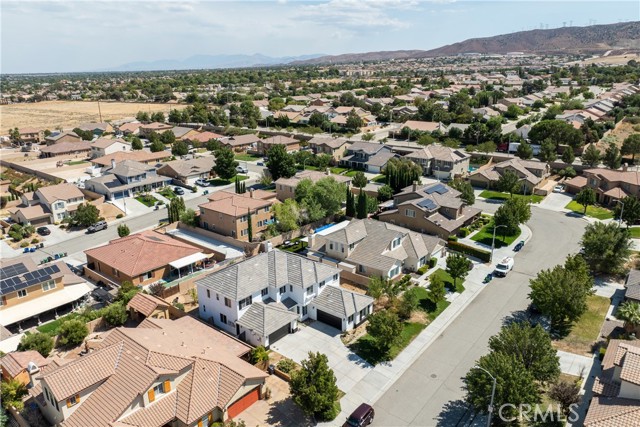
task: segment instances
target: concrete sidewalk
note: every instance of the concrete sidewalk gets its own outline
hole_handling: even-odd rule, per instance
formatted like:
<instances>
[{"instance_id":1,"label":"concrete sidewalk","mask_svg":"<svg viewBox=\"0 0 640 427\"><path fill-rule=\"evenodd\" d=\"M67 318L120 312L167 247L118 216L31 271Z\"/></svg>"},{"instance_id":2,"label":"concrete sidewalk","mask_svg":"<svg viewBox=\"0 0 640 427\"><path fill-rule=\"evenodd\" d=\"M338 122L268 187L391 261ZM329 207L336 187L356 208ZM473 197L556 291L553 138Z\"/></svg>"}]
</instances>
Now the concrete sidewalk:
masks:
<instances>
[{"instance_id":1,"label":"concrete sidewalk","mask_svg":"<svg viewBox=\"0 0 640 427\"><path fill-rule=\"evenodd\" d=\"M560 368L562 373L581 377L584 379L590 371L593 363L593 357L584 356L559 350L557 351L560 361Z\"/></svg>"}]
</instances>

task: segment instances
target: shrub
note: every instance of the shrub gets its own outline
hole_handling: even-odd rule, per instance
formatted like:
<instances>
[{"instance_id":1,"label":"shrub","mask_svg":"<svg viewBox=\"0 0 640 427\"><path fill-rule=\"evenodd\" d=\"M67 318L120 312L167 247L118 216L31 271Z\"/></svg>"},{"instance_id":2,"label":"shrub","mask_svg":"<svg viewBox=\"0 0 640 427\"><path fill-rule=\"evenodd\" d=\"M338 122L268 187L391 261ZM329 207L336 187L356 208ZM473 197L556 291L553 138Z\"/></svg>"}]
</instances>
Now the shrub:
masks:
<instances>
[{"instance_id":1,"label":"shrub","mask_svg":"<svg viewBox=\"0 0 640 427\"><path fill-rule=\"evenodd\" d=\"M470 230L468 228L464 227L459 230L459 236L463 238L466 237L470 234Z\"/></svg>"},{"instance_id":2,"label":"shrub","mask_svg":"<svg viewBox=\"0 0 640 427\"><path fill-rule=\"evenodd\" d=\"M116 215L116 219L119 219L124 217L124 214L121 213Z\"/></svg>"},{"instance_id":3,"label":"shrub","mask_svg":"<svg viewBox=\"0 0 640 427\"><path fill-rule=\"evenodd\" d=\"M267 362L269 358L268 352L264 346L259 346L252 349L249 354L249 359L251 363L255 365Z\"/></svg>"},{"instance_id":4,"label":"shrub","mask_svg":"<svg viewBox=\"0 0 640 427\"><path fill-rule=\"evenodd\" d=\"M417 273L421 275L425 274L430 267L430 265L425 265L421 267L417 270Z\"/></svg>"},{"instance_id":5,"label":"shrub","mask_svg":"<svg viewBox=\"0 0 640 427\"><path fill-rule=\"evenodd\" d=\"M34 238L31 240L31 244L35 244L39 243L39 239L38 238Z\"/></svg>"},{"instance_id":6,"label":"shrub","mask_svg":"<svg viewBox=\"0 0 640 427\"><path fill-rule=\"evenodd\" d=\"M186 310L185 309L184 304L180 303L181 302L177 302L173 304L174 307L182 311Z\"/></svg>"},{"instance_id":7,"label":"shrub","mask_svg":"<svg viewBox=\"0 0 640 427\"><path fill-rule=\"evenodd\" d=\"M448 241L451 242L456 242L458 241L458 237L454 235L450 235L448 238Z\"/></svg>"},{"instance_id":8,"label":"shrub","mask_svg":"<svg viewBox=\"0 0 640 427\"><path fill-rule=\"evenodd\" d=\"M30 245L28 241L25 241L21 243L20 246L22 248L28 247Z\"/></svg>"},{"instance_id":9,"label":"shrub","mask_svg":"<svg viewBox=\"0 0 640 427\"><path fill-rule=\"evenodd\" d=\"M63 323L60 328L59 333L59 338L58 342L60 346L74 346L82 343L89 332L87 327L85 323L79 320L68 320Z\"/></svg>"},{"instance_id":10,"label":"shrub","mask_svg":"<svg viewBox=\"0 0 640 427\"><path fill-rule=\"evenodd\" d=\"M23 335L20 342L18 346L18 351L23 351L34 350L40 353L45 358L49 355L54 345L53 339L49 335L44 333L37 332L26 335L27 334Z\"/></svg>"},{"instance_id":11,"label":"shrub","mask_svg":"<svg viewBox=\"0 0 640 427\"><path fill-rule=\"evenodd\" d=\"M123 325L126 321L128 316L126 308L121 302L117 302L110 305L106 310L103 316L105 321L111 326L119 326Z\"/></svg>"},{"instance_id":12,"label":"shrub","mask_svg":"<svg viewBox=\"0 0 640 427\"><path fill-rule=\"evenodd\" d=\"M429 268L431 268L435 267L437 263L437 258L435 257L431 257L429 261Z\"/></svg>"},{"instance_id":13,"label":"shrub","mask_svg":"<svg viewBox=\"0 0 640 427\"><path fill-rule=\"evenodd\" d=\"M277 369L287 374L291 372L296 369L296 364L293 360L284 358L286 359L281 359L277 364Z\"/></svg>"},{"instance_id":14,"label":"shrub","mask_svg":"<svg viewBox=\"0 0 640 427\"><path fill-rule=\"evenodd\" d=\"M490 252L486 251L455 241L449 240L447 245L450 249L455 250L460 252L477 258L485 262L489 262L491 256Z\"/></svg>"}]
</instances>

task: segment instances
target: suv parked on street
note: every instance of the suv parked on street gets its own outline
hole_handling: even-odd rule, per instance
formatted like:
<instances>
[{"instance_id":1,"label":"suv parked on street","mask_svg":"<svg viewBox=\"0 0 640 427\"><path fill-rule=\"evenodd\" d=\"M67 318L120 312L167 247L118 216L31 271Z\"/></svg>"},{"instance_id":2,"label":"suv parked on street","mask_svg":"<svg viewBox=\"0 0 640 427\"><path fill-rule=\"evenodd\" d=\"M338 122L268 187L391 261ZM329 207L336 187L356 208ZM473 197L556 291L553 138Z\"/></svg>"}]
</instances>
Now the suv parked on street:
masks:
<instances>
[{"instance_id":1,"label":"suv parked on street","mask_svg":"<svg viewBox=\"0 0 640 427\"><path fill-rule=\"evenodd\" d=\"M100 221L88 227L87 231L90 233L92 233L103 230L107 229L108 226L107 225L106 221Z\"/></svg>"},{"instance_id":2,"label":"suv parked on street","mask_svg":"<svg viewBox=\"0 0 640 427\"><path fill-rule=\"evenodd\" d=\"M369 425L373 421L375 413L374 409L370 405L363 403L347 418L347 421L343 425L343 427L363 427Z\"/></svg>"}]
</instances>

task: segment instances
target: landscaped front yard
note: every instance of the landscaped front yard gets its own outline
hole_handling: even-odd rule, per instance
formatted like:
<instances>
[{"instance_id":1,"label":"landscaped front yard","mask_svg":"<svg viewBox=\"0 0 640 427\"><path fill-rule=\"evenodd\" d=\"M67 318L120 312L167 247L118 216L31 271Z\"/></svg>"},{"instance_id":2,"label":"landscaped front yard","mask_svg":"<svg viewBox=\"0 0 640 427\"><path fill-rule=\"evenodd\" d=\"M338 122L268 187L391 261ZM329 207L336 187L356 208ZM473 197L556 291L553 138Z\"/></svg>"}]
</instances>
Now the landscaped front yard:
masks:
<instances>
[{"instance_id":1,"label":"landscaped front yard","mask_svg":"<svg viewBox=\"0 0 640 427\"><path fill-rule=\"evenodd\" d=\"M255 155L243 153L244 154L235 154L235 160L238 161L252 161L261 160L262 156Z\"/></svg>"},{"instance_id":2,"label":"landscaped front yard","mask_svg":"<svg viewBox=\"0 0 640 427\"><path fill-rule=\"evenodd\" d=\"M176 197L176 195L173 190L169 187L165 187L158 191L159 194L168 199L172 199Z\"/></svg>"},{"instance_id":3,"label":"landscaped front yard","mask_svg":"<svg viewBox=\"0 0 640 427\"><path fill-rule=\"evenodd\" d=\"M229 180L218 178L213 179L208 182L213 186L222 186L227 185L233 183L237 181L243 181L249 178L247 175L236 175L236 176Z\"/></svg>"},{"instance_id":4,"label":"landscaped front yard","mask_svg":"<svg viewBox=\"0 0 640 427\"><path fill-rule=\"evenodd\" d=\"M597 206L588 206L586 211L586 215L600 220L604 220L613 218L613 212L610 210L603 207ZM565 208L577 213L583 214L584 210L584 206L573 200L566 205Z\"/></svg>"},{"instance_id":5,"label":"landscaped front yard","mask_svg":"<svg viewBox=\"0 0 640 427\"><path fill-rule=\"evenodd\" d=\"M483 190L479 196L486 199L501 200L505 201L511 197L509 193L500 192L496 191L488 190ZM538 203L542 201L545 197L538 195L529 195L513 194L513 198L523 198L527 200L531 203Z\"/></svg>"},{"instance_id":6,"label":"landscaped front yard","mask_svg":"<svg viewBox=\"0 0 640 427\"><path fill-rule=\"evenodd\" d=\"M640 227L630 227L629 230L631 238L640 238Z\"/></svg>"},{"instance_id":7,"label":"landscaped front yard","mask_svg":"<svg viewBox=\"0 0 640 427\"><path fill-rule=\"evenodd\" d=\"M429 277L432 278L437 276L444 282L445 286L449 291L454 292L462 293L465 289L463 285L463 279L458 279L456 286L454 288L454 281L450 274L446 270L442 269L438 269Z\"/></svg>"},{"instance_id":8,"label":"landscaped front yard","mask_svg":"<svg viewBox=\"0 0 640 427\"><path fill-rule=\"evenodd\" d=\"M135 199L141 203L148 207L153 207L156 203L158 201L156 198L149 194L146 194L138 196Z\"/></svg>"},{"instance_id":9,"label":"landscaped front yard","mask_svg":"<svg viewBox=\"0 0 640 427\"><path fill-rule=\"evenodd\" d=\"M493 237L494 226L494 222L492 220L490 223L483 227L475 234L471 238L471 240L490 246L492 245ZM512 243L520 236L521 232L520 228L518 228L518 232L513 235L502 236L501 232L505 229L503 228L496 230L495 243L495 247L498 248L509 245Z\"/></svg>"},{"instance_id":10,"label":"landscaped front yard","mask_svg":"<svg viewBox=\"0 0 640 427\"><path fill-rule=\"evenodd\" d=\"M587 296L587 311L572 326L570 333L564 339L553 341L554 345L557 349L577 354L592 355L592 345L598 340L599 334L610 304L609 298L599 296L595 295Z\"/></svg>"}]
</instances>

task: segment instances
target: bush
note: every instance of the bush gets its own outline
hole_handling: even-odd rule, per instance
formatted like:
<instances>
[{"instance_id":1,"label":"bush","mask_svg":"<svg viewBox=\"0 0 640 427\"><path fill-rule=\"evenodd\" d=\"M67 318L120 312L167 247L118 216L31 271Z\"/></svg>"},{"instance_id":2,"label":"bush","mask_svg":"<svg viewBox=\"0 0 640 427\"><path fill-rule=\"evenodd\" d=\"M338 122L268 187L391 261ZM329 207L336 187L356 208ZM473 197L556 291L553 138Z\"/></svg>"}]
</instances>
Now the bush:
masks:
<instances>
[{"instance_id":1,"label":"bush","mask_svg":"<svg viewBox=\"0 0 640 427\"><path fill-rule=\"evenodd\" d=\"M464 227L459 230L459 234L458 235L463 238L468 236L470 234L470 230L468 228Z\"/></svg>"},{"instance_id":2,"label":"bush","mask_svg":"<svg viewBox=\"0 0 640 427\"><path fill-rule=\"evenodd\" d=\"M287 374L288 374L297 368L296 364L293 360L284 358L277 363L277 369Z\"/></svg>"},{"instance_id":3,"label":"bush","mask_svg":"<svg viewBox=\"0 0 640 427\"><path fill-rule=\"evenodd\" d=\"M124 217L124 214L121 213L116 215L116 219L119 219Z\"/></svg>"},{"instance_id":4,"label":"bush","mask_svg":"<svg viewBox=\"0 0 640 427\"><path fill-rule=\"evenodd\" d=\"M448 241L451 242L456 242L458 241L458 237L454 235L450 235L448 238Z\"/></svg>"},{"instance_id":5,"label":"bush","mask_svg":"<svg viewBox=\"0 0 640 427\"><path fill-rule=\"evenodd\" d=\"M128 315L126 308L122 303L118 302L110 305L106 310L103 316L105 321L111 326L121 326L126 322Z\"/></svg>"},{"instance_id":6,"label":"bush","mask_svg":"<svg viewBox=\"0 0 640 427\"><path fill-rule=\"evenodd\" d=\"M184 304L180 303L181 302L177 302L172 305L179 310L184 311L185 309Z\"/></svg>"},{"instance_id":7,"label":"bush","mask_svg":"<svg viewBox=\"0 0 640 427\"><path fill-rule=\"evenodd\" d=\"M477 258L485 262L489 262L491 256L490 252L486 251L455 241L449 240L447 246L451 249Z\"/></svg>"},{"instance_id":8,"label":"bush","mask_svg":"<svg viewBox=\"0 0 640 427\"><path fill-rule=\"evenodd\" d=\"M437 258L435 257L431 257L429 261L429 268L431 268L435 267L437 263Z\"/></svg>"},{"instance_id":9,"label":"bush","mask_svg":"<svg viewBox=\"0 0 640 427\"><path fill-rule=\"evenodd\" d=\"M20 342L18 346L18 351L23 351L34 350L41 354L45 358L49 355L54 345L53 339L49 335L44 333L37 332L26 335L27 334L23 335Z\"/></svg>"},{"instance_id":10,"label":"bush","mask_svg":"<svg viewBox=\"0 0 640 427\"><path fill-rule=\"evenodd\" d=\"M82 343L86 337L89 333L88 329L85 323L79 320L68 320L63 323L60 328L59 333L59 337L58 344L61 346L75 346Z\"/></svg>"},{"instance_id":11,"label":"bush","mask_svg":"<svg viewBox=\"0 0 640 427\"><path fill-rule=\"evenodd\" d=\"M39 239L38 238L34 238L31 240L31 244L35 244L39 243Z\"/></svg>"},{"instance_id":12,"label":"bush","mask_svg":"<svg viewBox=\"0 0 640 427\"><path fill-rule=\"evenodd\" d=\"M417 270L417 273L421 275L425 274L430 267L429 265L425 265L421 267Z\"/></svg>"},{"instance_id":13,"label":"bush","mask_svg":"<svg viewBox=\"0 0 640 427\"><path fill-rule=\"evenodd\" d=\"M259 346L252 349L249 354L249 359L251 363L255 365L267 362L269 358L268 352L264 346Z\"/></svg>"}]
</instances>

